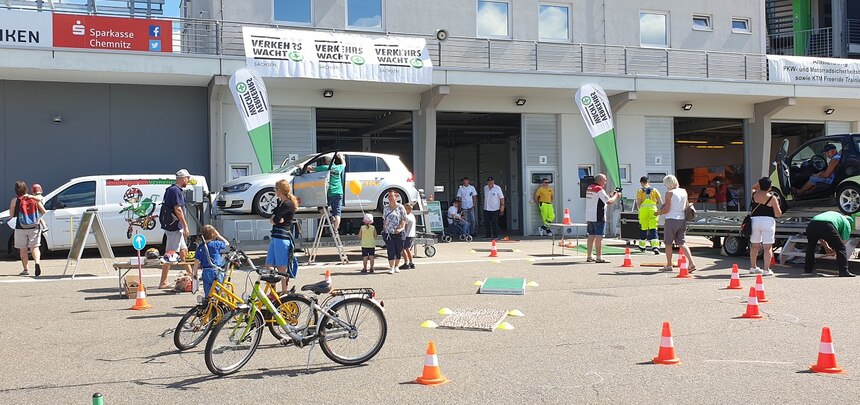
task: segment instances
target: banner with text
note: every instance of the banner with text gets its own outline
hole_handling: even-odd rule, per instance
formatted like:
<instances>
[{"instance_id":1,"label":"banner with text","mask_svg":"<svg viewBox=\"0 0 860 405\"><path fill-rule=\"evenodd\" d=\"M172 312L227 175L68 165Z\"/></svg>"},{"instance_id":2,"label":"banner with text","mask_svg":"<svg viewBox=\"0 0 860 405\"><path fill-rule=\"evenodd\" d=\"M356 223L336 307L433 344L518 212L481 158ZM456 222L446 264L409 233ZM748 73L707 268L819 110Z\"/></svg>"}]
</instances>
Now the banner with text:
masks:
<instances>
[{"instance_id":1,"label":"banner with text","mask_svg":"<svg viewBox=\"0 0 860 405\"><path fill-rule=\"evenodd\" d=\"M860 60L846 59L767 55L769 72L769 81L783 82L799 84L844 85L860 86Z\"/></svg>"},{"instance_id":2,"label":"banner with text","mask_svg":"<svg viewBox=\"0 0 860 405\"><path fill-rule=\"evenodd\" d=\"M172 52L172 22L159 20L130 18L125 18L62 14L53 14L54 47L115 50L161 52Z\"/></svg>"},{"instance_id":3,"label":"banner with text","mask_svg":"<svg viewBox=\"0 0 860 405\"><path fill-rule=\"evenodd\" d=\"M41 13L25 11L5 10L0 12L0 45L6 46L37 47L42 47L44 48L53 46L53 39L52 20L51 13Z\"/></svg>"},{"instance_id":4,"label":"banner with text","mask_svg":"<svg viewBox=\"0 0 860 405\"><path fill-rule=\"evenodd\" d=\"M247 67L266 77L292 77L372 81L397 83L430 84L432 79L432 65L425 40L420 38L291 30L250 27L243 27L243 33Z\"/></svg>"}]
</instances>

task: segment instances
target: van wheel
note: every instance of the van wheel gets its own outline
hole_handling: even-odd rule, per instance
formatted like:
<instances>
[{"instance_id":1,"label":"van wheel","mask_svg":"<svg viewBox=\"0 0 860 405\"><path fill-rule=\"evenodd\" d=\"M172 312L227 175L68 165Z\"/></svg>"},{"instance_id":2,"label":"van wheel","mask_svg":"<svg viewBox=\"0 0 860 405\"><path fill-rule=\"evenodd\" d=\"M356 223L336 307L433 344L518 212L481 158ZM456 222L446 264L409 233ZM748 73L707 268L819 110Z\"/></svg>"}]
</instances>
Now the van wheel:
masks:
<instances>
[{"instance_id":1,"label":"van wheel","mask_svg":"<svg viewBox=\"0 0 860 405\"><path fill-rule=\"evenodd\" d=\"M745 238L733 236L729 236L725 238L723 244L723 248L726 253L730 256L736 257L743 256L747 252L748 244L748 240Z\"/></svg>"},{"instance_id":2,"label":"van wheel","mask_svg":"<svg viewBox=\"0 0 860 405\"><path fill-rule=\"evenodd\" d=\"M397 202L401 204L408 203L409 201L404 192L398 189L386 189L381 195L378 202L378 211L383 213L384 208L389 205L387 196L390 191L394 191L397 192L398 196L396 199Z\"/></svg>"},{"instance_id":3,"label":"van wheel","mask_svg":"<svg viewBox=\"0 0 860 405\"><path fill-rule=\"evenodd\" d=\"M252 204L252 213L265 217L271 217L280 202L273 188L266 188L257 193L254 198Z\"/></svg>"},{"instance_id":4,"label":"van wheel","mask_svg":"<svg viewBox=\"0 0 860 405\"><path fill-rule=\"evenodd\" d=\"M860 186L853 183L848 183L839 189L837 196L839 210L844 214L848 215L852 215L860 211Z\"/></svg>"}]
</instances>

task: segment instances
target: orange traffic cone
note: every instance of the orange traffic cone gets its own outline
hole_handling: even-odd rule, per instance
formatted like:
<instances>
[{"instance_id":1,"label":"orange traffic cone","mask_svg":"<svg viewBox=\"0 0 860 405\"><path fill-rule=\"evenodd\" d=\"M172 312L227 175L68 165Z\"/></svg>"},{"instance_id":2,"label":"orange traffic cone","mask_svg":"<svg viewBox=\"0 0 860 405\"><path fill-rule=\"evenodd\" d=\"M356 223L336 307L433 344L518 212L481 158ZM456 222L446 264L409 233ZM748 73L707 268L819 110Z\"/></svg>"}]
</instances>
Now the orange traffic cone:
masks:
<instances>
[{"instance_id":1,"label":"orange traffic cone","mask_svg":"<svg viewBox=\"0 0 860 405\"><path fill-rule=\"evenodd\" d=\"M138 284L136 300L135 304L129 309L134 310L144 310L153 308L153 306L149 304L146 297L146 293L142 282Z\"/></svg>"},{"instance_id":2,"label":"orange traffic cone","mask_svg":"<svg viewBox=\"0 0 860 405\"><path fill-rule=\"evenodd\" d=\"M679 254L679 258L678 262L679 268L679 274L674 278L692 278L688 271L688 266L686 257L682 254Z\"/></svg>"},{"instance_id":3,"label":"orange traffic cone","mask_svg":"<svg viewBox=\"0 0 860 405\"><path fill-rule=\"evenodd\" d=\"M571 224L571 221L569 209L565 208L563 212L564 212L563 219L563 223L564 225L568 225Z\"/></svg>"},{"instance_id":4,"label":"orange traffic cone","mask_svg":"<svg viewBox=\"0 0 860 405\"><path fill-rule=\"evenodd\" d=\"M439 385L448 382L448 379L442 375L437 356L435 343L431 341L428 343L422 375L416 378L415 382L424 385Z\"/></svg>"},{"instance_id":5,"label":"orange traffic cone","mask_svg":"<svg viewBox=\"0 0 860 405\"><path fill-rule=\"evenodd\" d=\"M821 337L820 346L817 363L809 368L816 373L844 373L843 369L837 365L833 348L831 333L829 327L823 327Z\"/></svg>"},{"instance_id":6,"label":"orange traffic cone","mask_svg":"<svg viewBox=\"0 0 860 405\"><path fill-rule=\"evenodd\" d=\"M756 289L757 301L760 303L768 302L769 301L766 297L765 292L763 286L763 279L761 274L758 274L756 278L755 291Z\"/></svg>"},{"instance_id":7,"label":"orange traffic cone","mask_svg":"<svg viewBox=\"0 0 860 405\"><path fill-rule=\"evenodd\" d=\"M777 265L777 261L776 260L775 255L772 254L772 257L771 262L769 267L771 268L771 269Z\"/></svg>"},{"instance_id":8,"label":"orange traffic cone","mask_svg":"<svg viewBox=\"0 0 860 405\"><path fill-rule=\"evenodd\" d=\"M329 283L327 284L332 284L332 279L331 274L329 270L326 270L325 273L325 282Z\"/></svg>"},{"instance_id":9,"label":"orange traffic cone","mask_svg":"<svg viewBox=\"0 0 860 405\"><path fill-rule=\"evenodd\" d=\"M496 245L496 240L492 240L491 246L491 250L489 256L490 257L498 257L498 253Z\"/></svg>"},{"instance_id":10,"label":"orange traffic cone","mask_svg":"<svg viewBox=\"0 0 860 405\"><path fill-rule=\"evenodd\" d=\"M748 303L746 312L740 316L743 318L758 319L763 317L760 313L758 303L756 291L755 287L750 287L748 299Z\"/></svg>"},{"instance_id":11,"label":"orange traffic cone","mask_svg":"<svg viewBox=\"0 0 860 405\"><path fill-rule=\"evenodd\" d=\"M737 264L733 264L731 277L729 285L724 289L742 289L740 281L738 265Z\"/></svg>"},{"instance_id":12,"label":"orange traffic cone","mask_svg":"<svg viewBox=\"0 0 860 405\"><path fill-rule=\"evenodd\" d=\"M672 365L680 363L680 359L676 355L673 343L673 340L670 327L669 322L664 322L662 328L661 341L659 349L658 356L653 358L652 362L656 364Z\"/></svg>"},{"instance_id":13,"label":"orange traffic cone","mask_svg":"<svg viewBox=\"0 0 860 405\"><path fill-rule=\"evenodd\" d=\"M629 267L633 267L631 256L630 249L628 246L625 250L625 254L623 262L621 266L620 267L624 268Z\"/></svg>"}]
</instances>

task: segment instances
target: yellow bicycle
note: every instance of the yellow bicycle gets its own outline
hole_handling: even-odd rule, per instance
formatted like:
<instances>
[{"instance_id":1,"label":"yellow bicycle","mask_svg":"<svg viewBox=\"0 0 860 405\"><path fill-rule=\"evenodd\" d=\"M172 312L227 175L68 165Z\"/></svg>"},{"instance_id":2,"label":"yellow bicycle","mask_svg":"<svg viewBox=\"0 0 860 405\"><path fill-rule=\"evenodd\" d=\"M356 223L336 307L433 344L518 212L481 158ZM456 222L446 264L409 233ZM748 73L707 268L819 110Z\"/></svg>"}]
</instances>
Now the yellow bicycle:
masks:
<instances>
[{"instance_id":1,"label":"yellow bicycle","mask_svg":"<svg viewBox=\"0 0 860 405\"><path fill-rule=\"evenodd\" d=\"M221 322L223 315L238 308L245 300L235 292L235 286L232 281L233 269L240 267L244 263L249 263L253 269L253 264L242 249L237 249L231 245L230 251L226 256L227 269L218 269L226 273L223 283L216 279L213 283L208 296L204 298L200 296L198 305L192 308L181 318L174 331L174 344L181 351L192 349L202 342L215 325ZM278 294L274 283L266 283L264 292L278 310L281 317L294 327L309 324L309 319L299 320L312 312L307 301L303 296L292 293ZM283 328L279 326L271 312L260 303L257 303L265 322L273 336L280 341L289 338Z\"/></svg>"}]
</instances>

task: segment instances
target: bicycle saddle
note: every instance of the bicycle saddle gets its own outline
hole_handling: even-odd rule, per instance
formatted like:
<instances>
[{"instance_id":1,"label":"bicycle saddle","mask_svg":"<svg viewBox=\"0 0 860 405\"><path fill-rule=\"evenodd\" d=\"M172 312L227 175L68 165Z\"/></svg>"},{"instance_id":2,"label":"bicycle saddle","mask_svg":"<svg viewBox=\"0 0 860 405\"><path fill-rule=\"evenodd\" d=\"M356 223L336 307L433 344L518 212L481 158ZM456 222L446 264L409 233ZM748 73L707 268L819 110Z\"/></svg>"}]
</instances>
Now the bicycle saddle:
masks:
<instances>
[{"instance_id":1,"label":"bicycle saddle","mask_svg":"<svg viewBox=\"0 0 860 405\"><path fill-rule=\"evenodd\" d=\"M260 280L265 282L267 283L274 284L279 282L284 279L283 278L282 276L270 274L267 274L260 277Z\"/></svg>"},{"instance_id":2,"label":"bicycle saddle","mask_svg":"<svg viewBox=\"0 0 860 405\"><path fill-rule=\"evenodd\" d=\"M301 291L310 291L317 295L327 293L331 291L332 287L331 283L325 280L317 283L305 285L301 287Z\"/></svg>"}]
</instances>

